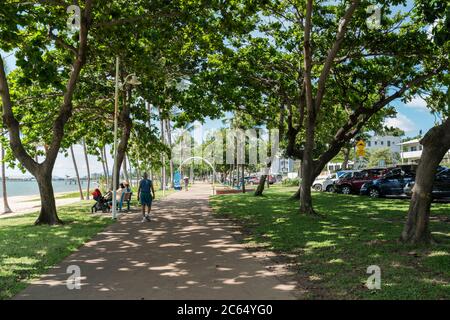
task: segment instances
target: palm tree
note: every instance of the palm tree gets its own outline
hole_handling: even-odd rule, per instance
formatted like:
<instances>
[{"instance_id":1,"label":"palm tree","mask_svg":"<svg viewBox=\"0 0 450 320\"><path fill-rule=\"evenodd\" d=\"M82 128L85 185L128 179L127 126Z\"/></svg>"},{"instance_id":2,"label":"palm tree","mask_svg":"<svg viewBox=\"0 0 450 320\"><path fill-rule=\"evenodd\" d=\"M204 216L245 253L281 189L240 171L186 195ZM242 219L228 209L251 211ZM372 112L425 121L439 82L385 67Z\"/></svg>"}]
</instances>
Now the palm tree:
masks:
<instances>
[{"instance_id":1,"label":"palm tree","mask_svg":"<svg viewBox=\"0 0 450 320\"><path fill-rule=\"evenodd\" d=\"M74 155L73 146L72 144L70 147L71 155L73 160L74 168L76 173L77 181L79 187L80 197L81 200L84 200L84 197L82 188L80 179L77 165L76 160Z\"/></svg>"}]
</instances>

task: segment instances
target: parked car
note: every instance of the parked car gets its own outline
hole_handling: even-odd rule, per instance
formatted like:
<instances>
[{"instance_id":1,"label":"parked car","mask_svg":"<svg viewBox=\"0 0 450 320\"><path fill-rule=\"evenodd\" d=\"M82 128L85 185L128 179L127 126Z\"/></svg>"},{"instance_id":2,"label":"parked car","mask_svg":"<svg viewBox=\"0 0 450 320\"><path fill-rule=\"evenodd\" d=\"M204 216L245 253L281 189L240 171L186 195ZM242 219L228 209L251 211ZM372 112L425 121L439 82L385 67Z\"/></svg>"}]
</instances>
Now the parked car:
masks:
<instances>
[{"instance_id":1,"label":"parked car","mask_svg":"<svg viewBox=\"0 0 450 320\"><path fill-rule=\"evenodd\" d=\"M440 167L436 175L434 185L433 183L432 196L434 198L450 198L450 168ZM410 181L412 182L407 183L404 188L404 192L408 197L412 197L412 190L414 186L414 181Z\"/></svg>"},{"instance_id":2,"label":"parked car","mask_svg":"<svg viewBox=\"0 0 450 320\"><path fill-rule=\"evenodd\" d=\"M344 175L348 174L349 172L351 175L352 176L354 172L359 172L362 170L339 170L341 171L337 171L336 174L338 179L340 178Z\"/></svg>"},{"instance_id":3,"label":"parked car","mask_svg":"<svg viewBox=\"0 0 450 320\"><path fill-rule=\"evenodd\" d=\"M383 174L380 178L367 182L363 184L360 190L360 195L367 195L373 198L377 198L385 196L399 196L404 194L404 187L415 179L415 173L412 171L406 171L399 168L392 168L383 173Z\"/></svg>"},{"instance_id":4,"label":"parked car","mask_svg":"<svg viewBox=\"0 0 450 320\"><path fill-rule=\"evenodd\" d=\"M252 185L258 185L260 182L260 177L258 176L254 176L246 178L246 183ZM268 178L269 184L273 184L277 182L277 178L275 176L271 175L269 175Z\"/></svg>"},{"instance_id":5,"label":"parked car","mask_svg":"<svg viewBox=\"0 0 450 320\"><path fill-rule=\"evenodd\" d=\"M345 174L339 179L335 182L334 187L335 192L346 194L350 194L354 193L359 194L361 188L364 183L377 179L386 171L386 168L373 168L371 169L366 169L359 171Z\"/></svg>"},{"instance_id":6,"label":"parked car","mask_svg":"<svg viewBox=\"0 0 450 320\"><path fill-rule=\"evenodd\" d=\"M251 185L255 185L259 184L260 178L256 176L250 176L252 177L247 177L246 179L246 183Z\"/></svg>"},{"instance_id":7,"label":"parked car","mask_svg":"<svg viewBox=\"0 0 450 320\"><path fill-rule=\"evenodd\" d=\"M316 191L320 191L333 192L334 188L334 182L338 180L337 172L329 175L325 176L319 176L313 183L313 189Z\"/></svg>"}]
</instances>

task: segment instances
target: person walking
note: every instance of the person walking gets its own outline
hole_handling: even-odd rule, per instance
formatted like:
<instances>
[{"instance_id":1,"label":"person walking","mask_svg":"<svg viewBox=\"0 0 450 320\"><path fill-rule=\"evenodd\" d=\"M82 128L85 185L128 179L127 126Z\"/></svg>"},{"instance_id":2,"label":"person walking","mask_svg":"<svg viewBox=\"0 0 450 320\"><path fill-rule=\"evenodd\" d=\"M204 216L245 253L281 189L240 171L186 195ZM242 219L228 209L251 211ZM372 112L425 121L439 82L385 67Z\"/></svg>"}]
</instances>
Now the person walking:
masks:
<instances>
[{"instance_id":1,"label":"person walking","mask_svg":"<svg viewBox=\"0 0 450 320\"><path fill-rule=\"evenodd\" d=\"M143 178L139 183L139 184L137 195L137 200L139 201L142 206L142 210L143 218L142 222L151 221L151 216L150 218L152 202L155 198L155 193L153 184L152 180L148 179L148 175L149 174L145 173L143 174ZM146 214L146 206L148 209L148 214Z\"/></svg>"},{"instance_id":2,"label":"person walking","mask_svg":"<svg viewBox=\"0 0 450 320\"><path fill-rule=\"evenodd\" d=\"M189 181L189 177L186 176L184 177L185 191L188 191Z\"/></svg>"}]
</instances>

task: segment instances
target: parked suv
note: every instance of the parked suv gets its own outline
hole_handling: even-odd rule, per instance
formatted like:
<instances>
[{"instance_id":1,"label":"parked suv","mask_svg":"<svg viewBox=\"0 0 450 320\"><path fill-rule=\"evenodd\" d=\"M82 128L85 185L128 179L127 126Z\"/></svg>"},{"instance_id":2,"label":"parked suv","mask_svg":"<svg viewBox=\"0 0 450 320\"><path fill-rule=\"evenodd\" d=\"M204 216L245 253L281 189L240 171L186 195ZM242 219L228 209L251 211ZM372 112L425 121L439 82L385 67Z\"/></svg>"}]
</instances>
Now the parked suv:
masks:
<instances>
[{"instance_id":1,"label":"parked suv","mask_svg":"<svg viewBox=\"0 0 450 320\"><path fill-rule=\"evenodd\" d=\"M434 198L450 198L450 169L441 167L438 171L436 175L434 185L433 183L432 196ZM412 194L412 190L414 186L414 181L410 181L412 182L407 183L404 188L404 192L407 196L411 197Z\"/></svg>"},{"instance_id":2,"label":"parked suv","mask_svg":"<svg viewBox=\"0 0 450 320\"><path fill-rule=\"evenodd\" d=\"M415 179L415 172L408 170L403 170L400 168L393 168L386 171L380 178L367 182L363 184L360 190L360 195L367 195L373 198L376 198L384 196L398 196L404 194L404 187Z\"/></svg>"},{"instance_id":3,"label":"parked suv","mask_svg":"<svg viewBox=\"0 0 450 320\"><path fill-rule=\"evenodd\" d=\"M334 186L335 192L346 194L350 194L354 193L358 194L363 184L365 183L379 178L386 170L385 168L375 168L371 169L365 169L358 172L348 173L342 176L339 180L335 182Z\"/></svg>"},{"instance_id":4,"label":"parked suv","mask_svg":"<svg viewBox=\"0 0 450 320\"><path fill-rule=\"evenodd\" d=\"M333 186L335 181L337 181L338 177L337 178L337 173L334 173L327 176L319 176L313 183L313 189L316 191L321 191L332 192L334 188Z\"/></svg>"}]
</instances>

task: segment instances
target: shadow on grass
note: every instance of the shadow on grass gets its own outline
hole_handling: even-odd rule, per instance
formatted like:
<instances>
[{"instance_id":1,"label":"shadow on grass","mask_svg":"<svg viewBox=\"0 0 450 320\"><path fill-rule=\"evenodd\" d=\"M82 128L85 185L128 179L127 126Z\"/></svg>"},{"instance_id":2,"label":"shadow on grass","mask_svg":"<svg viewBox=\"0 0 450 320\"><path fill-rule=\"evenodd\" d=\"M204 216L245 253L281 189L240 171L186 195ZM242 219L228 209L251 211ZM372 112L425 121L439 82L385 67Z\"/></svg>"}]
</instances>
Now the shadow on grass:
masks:
<instances>
[{"instance_id":1,"label":"shadow on grass","mask_svg":"<svg viewBox=\"0 0 450 320\"><path fill-rule=\"evenodd\" d=\"M265 192L265 197L254 197L250 195L215 196L210 200L216 212L238 220L245 228L247 236L245 242L278 252L296 254L299 272L306 273L310 280L329 290L335 298L426 299L450 298L450 223L438 219L430 221L430 227L435 238L441 243L437 246L427 247L412 247L398 242L403 226L409 202L405 200L393 199L372 199L365 197L318 193L313 194L315 208L322 216L318 218L298 214L298 202L288 199L296 189L273 188ZM370 291L364 286L368 276L366 269L372 265L380 266L382 273L382 290ZM432 216L444 218L450 216L450 204L433 204Z\"/></svg>"}]
</instances>

